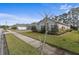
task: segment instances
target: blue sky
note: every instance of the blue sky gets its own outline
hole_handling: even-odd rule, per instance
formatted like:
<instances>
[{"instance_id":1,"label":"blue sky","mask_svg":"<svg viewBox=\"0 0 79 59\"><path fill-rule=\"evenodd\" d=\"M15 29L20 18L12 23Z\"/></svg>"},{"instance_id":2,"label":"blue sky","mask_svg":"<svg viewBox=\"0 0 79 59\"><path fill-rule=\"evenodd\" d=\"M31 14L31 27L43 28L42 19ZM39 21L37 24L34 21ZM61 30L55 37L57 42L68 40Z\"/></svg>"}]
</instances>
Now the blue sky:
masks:
<instances>
[{"instance_id":1,"label":"blue sky","mask_svg":"<svg viewBox=\"0 0 79 59\"><path fill-rule=\"evenodd\" d=\"M24 24L28 23L37 22L41 20L43 18L44 14L45 13L49 14L52 15L50 14L54 15L58 15L68 12L71 8L75 7L73 8L79 7L79 4L75 3L74 4L70 3L71 4L67 3L69 4L65 3L24 3L26 4L22 3L15 3L17 4L13 3L8 3L10 4L6 3L2 3L2 5L0 2L0 24L3 24L1 25L5 24L6 20L8 25L12 25L18 23L23 24L21 23L26 23Z\"/></svg>"}]
</instances>

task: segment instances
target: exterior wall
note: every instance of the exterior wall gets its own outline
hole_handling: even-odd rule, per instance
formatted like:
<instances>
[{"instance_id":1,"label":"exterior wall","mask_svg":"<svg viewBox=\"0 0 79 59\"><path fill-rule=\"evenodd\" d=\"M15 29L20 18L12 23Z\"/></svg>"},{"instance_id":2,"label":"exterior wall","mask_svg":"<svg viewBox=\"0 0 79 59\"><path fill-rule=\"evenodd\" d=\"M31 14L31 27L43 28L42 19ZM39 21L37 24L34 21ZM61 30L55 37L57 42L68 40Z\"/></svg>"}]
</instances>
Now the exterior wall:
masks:
<instances>
[{"instance_id":1,"label":"exterior wall","mask_svg":"<svg viewBox=\"0 0 79 59\"><path fill-rule=\"evenodd\" d=\"M70 27L62 24L58 24L58 28L61 29L62 27L66 30L71 28Z\"/></svg>"},{"instance_id":2,"label":"exterior wall","mask_svg":"<svg viewBox=\"0 0 79 59\"><path fill-rule=\"evenodd\" d=\"M36 25L37 30L40 31L41 31L41 27L46 25L42 22L40 22L40 23Z\"/></svg>"},{"instance_id":3,"label":"exterior wall","mask_svg":"<svg viewBox=\"0 0 79 59\"><path fill-rule=\"evenodd\" d=\"M49 25L49 31L51 31L52 26L54 29L54 23L49 23L48 27Z\"/></svg>"},{"instance_id":4,"label":"exterior wall","mask_svg":"<svg viewBox=\"0 0 79 59\"><path fill-rule=\"evenodd\" d=\"M41 31L41 26L45 26L42 24L38 24L40 25L36 25L36 29L39 31Z\"/></svg>"},{"instance_id":5,"label":"exterior wall","mask_svg":"<svg viewBox=\"0 0 79 59\"><path fill-rule=\"evenodd\" d=\"M40 31L42 26L45 26L44 22L40 22L40 23L36 25L37 30ZM50 21L48 21L48 30L51 31L51 26L54 26L55 23Z\"/></svg>"},{"instance_id":6,"label":"exterior wall","mask_svg":"<svg viewBox=\"0 0 79 59\"><path fill-rule=\"evenodd\" d=\"M18 30L27 30L27 27L17 27Z\"/></svg>"}]
</instances>

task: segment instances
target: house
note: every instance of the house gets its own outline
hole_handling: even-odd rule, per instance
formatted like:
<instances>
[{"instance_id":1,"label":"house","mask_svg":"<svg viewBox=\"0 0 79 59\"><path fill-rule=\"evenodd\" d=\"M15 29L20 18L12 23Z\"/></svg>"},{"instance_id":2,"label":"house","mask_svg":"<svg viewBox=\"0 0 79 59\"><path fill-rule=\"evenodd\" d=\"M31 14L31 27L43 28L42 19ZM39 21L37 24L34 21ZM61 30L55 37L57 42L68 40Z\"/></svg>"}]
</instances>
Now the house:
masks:
<instances>
[{"instance_id":1,"label":"house","mask_svg":"<svg viewBox=\"0 0 79 59\"><path fill-rule=\"evenodd\" d=\"M38 31L39 32L43 29L45 29L46 25L46 21L47 23L47 28L48 32L54 31L58 31L63 30L61 31L65 30L63 31L70 29L70 25L66 24L65 24L62 22L55 21L53 18L51 19L47 17L44 18L44 19L37 23L36 28Z\"/></svg>"},{"instance_id":2,"label":"house","mask_svg":"<svg viewBox=\"0 0 79 59\"><path fill-rule=\"evenodd\" d=\"M29 30L29 25L27 24L16 24L16 28L19 30Z\"/></svg>"}]
</instances>

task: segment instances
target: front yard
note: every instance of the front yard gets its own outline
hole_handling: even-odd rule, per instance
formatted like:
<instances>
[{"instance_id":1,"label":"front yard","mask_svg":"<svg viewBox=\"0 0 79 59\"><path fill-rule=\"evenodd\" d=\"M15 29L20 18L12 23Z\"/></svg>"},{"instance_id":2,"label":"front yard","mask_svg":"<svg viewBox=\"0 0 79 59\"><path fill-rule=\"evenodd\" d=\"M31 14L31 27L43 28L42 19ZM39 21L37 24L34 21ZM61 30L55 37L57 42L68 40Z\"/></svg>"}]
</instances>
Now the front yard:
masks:
<instances>
[{"instance_id":1,"label":"front yard","mask_svg":"<svg viewBox=\"0 0 79 59\"><path fill-rule=\"evenodd\" d=\"M61 48L71 51L75 53L79 53L79 33L76 31L71 31L73 32L68 32L64 34L56 36L57 35L47 35L46 43L47 43L53 46L54 45ZM45 35L44 34L32 32L22 32L18 31L18 33L20 33L26 36L32 37L33 38L39 40L41 39L43 41L45 38L44 39ZM16 30L16 32L17 32L17 31Z\"/></svg>"},{"instance_id":2,"label":"front yard","mask_svg":"<svg viewBox=\"0 0 79 59\"><path fill-rule=\"evenodd\" d=\"M6 39L9 51L9 54L12 55L38 55L39 53L39 51L33 47L23 41L16 37L12 34L6 34Z\"/></svg>"}]
</instances>

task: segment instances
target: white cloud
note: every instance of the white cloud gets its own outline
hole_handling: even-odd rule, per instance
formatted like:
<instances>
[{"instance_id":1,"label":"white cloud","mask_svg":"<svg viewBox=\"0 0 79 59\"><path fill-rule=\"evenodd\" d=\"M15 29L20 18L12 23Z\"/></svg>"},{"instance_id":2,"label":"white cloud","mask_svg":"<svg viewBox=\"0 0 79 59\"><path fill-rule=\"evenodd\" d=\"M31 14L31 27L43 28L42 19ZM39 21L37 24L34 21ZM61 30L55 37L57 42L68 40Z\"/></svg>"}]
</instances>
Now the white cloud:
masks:
<instances>
[{"instance_id":1,"label":"white cloud","mask_svg":"<svg viewBox=\"0 0 79 59\"><path fill-rule=\"evenodd\" d=\"M72 6L67 4L63 4L65 5L61 5L60 8L61 9L65 9L63 10L68 9L72 8Z\"/></svg>"},{"instance_id":2,"label":"white cloud","mask_svg":"<svg viewBox=\"0 0 79 59\"><path fill-rule=\"evenodd\" d=\"M7 17L5 16L10 17L14 16L6 13L0 13L0 18L2 15L2 17L4 16Z\"/></svg>"},{"instance_id":3,"label":"white cloud","mask_svg":"<svg viewBox=\"0 0 79 59\"><path fill-rule=\"evenodd\" d=\"M0 18L10 18L14 20L24 20L24 18L20 17L19 17L15 15L4 13L0 13Z\"/></svg>"},{"instance_id":4,"label":"white cloud","mask_svg":"<svg viewBox=\"0 0 79 59\"><path fill-rule=\"evenodd\" d=\"M71 5L65 4L60 6L60 10L65 10L63 11L67 12L73 7Z\"/></svg>"},{"instance_id":5,"label":"white cloud","mask_svg":"<svg viewBox=\"0 0 79 59\"><path fill-rule=\"evenodd\" d=\"M4 13L0 13L0 23L2 24L6 22L4 21L7 21L9 25L10 24L23 23L27 24L26 23L38 22L38 19L34 19L34 18L28 16L24 17L22 17L10 14Z\"/></svg>"}]
</instances>

